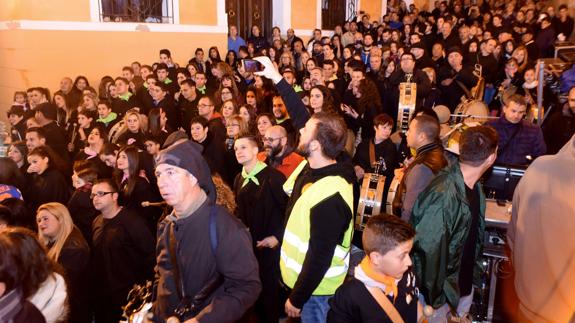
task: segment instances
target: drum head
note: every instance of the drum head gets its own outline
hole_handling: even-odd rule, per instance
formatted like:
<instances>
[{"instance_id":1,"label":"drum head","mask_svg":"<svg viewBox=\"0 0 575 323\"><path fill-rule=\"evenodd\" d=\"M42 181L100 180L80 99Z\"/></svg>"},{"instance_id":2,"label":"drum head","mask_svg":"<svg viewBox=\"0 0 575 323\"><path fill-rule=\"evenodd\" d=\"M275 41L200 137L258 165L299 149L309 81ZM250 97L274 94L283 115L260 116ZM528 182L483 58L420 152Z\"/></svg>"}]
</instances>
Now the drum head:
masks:
<instances>
[{"instance_id":1,"label":"drum head","mask_svg":"<svg viewBox=\"0 0 575 323\"><path fill-rule=\"evenodd\" d=\"M487 105L482 101L476 100L472 100L474 101L469 101L461 103L455 110L455 114L470 115L470 117L464 118L462 121L465 123L471 123L475 122L482 123L486 122L489 112ZM457 122L461 122L461 119L456 117Z\"/></svg>"}]
</instances>

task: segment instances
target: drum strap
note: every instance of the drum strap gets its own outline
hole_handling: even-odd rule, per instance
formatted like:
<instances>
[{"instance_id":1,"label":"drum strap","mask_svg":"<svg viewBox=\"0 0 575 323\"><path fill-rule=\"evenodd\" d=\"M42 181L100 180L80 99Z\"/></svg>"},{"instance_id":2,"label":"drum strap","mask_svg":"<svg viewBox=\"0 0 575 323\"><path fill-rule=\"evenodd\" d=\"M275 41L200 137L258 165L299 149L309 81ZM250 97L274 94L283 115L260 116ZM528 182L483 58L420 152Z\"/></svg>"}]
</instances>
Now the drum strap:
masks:
<instances>
[{"instance_id":1,"label":"drum strap","mask_svg":"<svg viewBox=\"0 0 575 323\"><path fill-rule=\"evenodd\" d=\"M473 98L472 94L471 93L467 87L460 81L459 80L455 80L456 83L462 88L465 93L466 98L471 99L469 98Z\"/></svg>"},{"instance_id":2,"label":"drum strap","mask_svg":"<svg viewBox=\"0 0 575 323\"><path fill-rule=\"evenodd\" d=\"M375 287L370 287L366 286L366 287L370 293L385 312L389 318L393 323L404 323L404 321L399 313L395 307L383 292L379 288Z\"/></svg>"},{"instance_id":3,"label":"drum strap","mask_svg":"<svg viewBox=\"0 0 575 323\"><path fill-rule=\"evenodd\" d=\"M369 146L369 151L370 165L372 166L374 165L376 161L375 156L375 145L373 141L371 140L370 139Z\"/></svg>"}]
</instances>

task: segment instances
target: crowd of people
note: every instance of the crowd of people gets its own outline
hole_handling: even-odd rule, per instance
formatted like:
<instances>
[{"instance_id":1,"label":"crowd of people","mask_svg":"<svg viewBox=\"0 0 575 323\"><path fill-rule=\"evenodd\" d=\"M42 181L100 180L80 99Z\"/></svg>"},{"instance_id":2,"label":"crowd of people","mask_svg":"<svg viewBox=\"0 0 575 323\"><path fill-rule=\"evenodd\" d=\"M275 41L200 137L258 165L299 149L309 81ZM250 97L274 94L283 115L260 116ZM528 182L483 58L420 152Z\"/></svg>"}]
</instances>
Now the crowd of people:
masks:
<instances>
[{"instance_id":1,"label":"crowd of people","mask_svg":"<svg viewBox=\"0 0 575 323\"><path fill-rule=\"evenodd\" d=\"M249 38L241 39L235 26L229 27L228 50L223 58L218 47L198 48L184 68L172 60L170 49L160 49L158 63L125 65L116 77L104 76L96 88L83 76L63 78L53 95L48 87L34 87L14 94L14 103L7 113L11 127L8 155L0 160L0 322L119 322L132 286L152 281L153 321L161 322L173 316L185 322L277 322L285 316L307 322L441 322L469 317L475 287L481 286L486 209L481 177L495 164L538 165L536 171L529 167L526 177L537 183L536 172L545 172L544 164L566 167L575 131L575 87L568 91L566 103L544 91L545 120L537 120L534 110L537 99L536 59L553 56L553 42L569 39L574 27L565 4L556 8L533 0L504 2L491 0L478 4L438 1L430 13L401 3L390 3L382 22L372 22L366 14L336 27L330 38L317 29L306 43L289 28L286 38L276 26L266 38L255 25ZM517 284L520 322L567 322L575 307L569 292L551 289L574 278L572 268L564 276L540 274L525 253L537 248L529 237L546 234L511 230L510 248L520 259L517 270L531 269ZM393 192L392 214L372 215L364 227L356 227L355 220L362 179L377 170L387 177L382 201L386 202L394 176L400 182ZM444 108L450 116L464 100L483 101L487 123L463 126L456 150L444 148ZM398 112L403 84L416 83L416 98L407 132L402 132ZM521 212L535 212L524 196L514 209L512 225L531 225L539 231L538 221L522 219ZM552 272L561 272L573 243L553 252ZM539 279L538 293L555 292L554 305L530 294L529 279ZM575 209L572 203L555 195L558 217ZM484 80L485 89L480 98L472 98L471 91ZM523 181L518 191L529 197L531 187ZM363 249L359 260L353 260L356 247ZM556 171L545 181L552 184ZM562 188L572 179L564 177Z\"/></svg>"}]
</instances>

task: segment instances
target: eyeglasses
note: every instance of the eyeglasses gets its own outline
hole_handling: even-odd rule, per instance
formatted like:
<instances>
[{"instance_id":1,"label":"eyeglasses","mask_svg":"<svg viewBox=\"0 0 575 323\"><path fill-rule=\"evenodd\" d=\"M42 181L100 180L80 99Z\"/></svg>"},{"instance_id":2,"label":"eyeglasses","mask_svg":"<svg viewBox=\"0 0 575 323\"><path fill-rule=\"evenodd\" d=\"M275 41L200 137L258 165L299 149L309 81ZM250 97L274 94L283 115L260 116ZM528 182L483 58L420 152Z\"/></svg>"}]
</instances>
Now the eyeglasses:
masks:
<instances>
[{"instance_id":1,"label":"eyeglasses","mask_svg":"<svg viewBox=\"0 0 575 323\"><path fill-rule=\"evenodd\" d=\"M276 138L267 137L264 137L261 139L265 142L273 142L277 140L281 140L280 139L284 138L284 136Z\"/></svg>"},{"instance_id":2,"label":"eyeglasses","mask_svg":"<svg viewBox=\"0 0 575 323\"><path fill-rule=\"evenodd\" d=\"M97 197L102 197L108 194L112 194L117 192L104 192L100 191L95 193L90 194L90 199L94 199L94 197L99 196Z\"/></svg>"}]
</instances>

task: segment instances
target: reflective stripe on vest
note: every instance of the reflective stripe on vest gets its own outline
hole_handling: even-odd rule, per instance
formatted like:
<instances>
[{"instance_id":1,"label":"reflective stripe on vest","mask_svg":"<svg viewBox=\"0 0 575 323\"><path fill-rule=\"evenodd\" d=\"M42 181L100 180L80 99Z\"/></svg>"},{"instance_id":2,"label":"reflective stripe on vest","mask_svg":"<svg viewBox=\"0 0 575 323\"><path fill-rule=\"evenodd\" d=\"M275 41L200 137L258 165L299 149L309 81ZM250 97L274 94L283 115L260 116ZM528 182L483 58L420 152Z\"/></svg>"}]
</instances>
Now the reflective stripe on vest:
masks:
<instances>
[{"instance_id":1,"label":"reflective stripe on vest","mask_svg":"<svg viewBox=\"0 0 575 323\"><path fill-rule=\"evenodd\" d=\"M292 289L301 271L309 245L310 233L310 211L315 205L337 193L341 194L351 213L353 202L353 186L340 176L327 176L314 183L305 186L300 196L294 205L286 226L281 247L280 267L283 281ZM325 274L322 280L312 294L317 295L333 295L335 291L343 282L348 270L349 264L351 239L353 231L353 222L351 218L341 244L335 247L330 267Z\"/></svg>"},{"instance_id":2,"label":"reflective stripe on vest","mask_svg":"<svg viewBox=\"0 0 575 323\"><path fill-rule=\"evenodd\" d=\"M295 182L296 179L307 164L307 160L305 159L300 162L300 163L294 170L291 175L287 178L283 185L283 189L285 193L289 196L291 196Z\"/></svg>"}]
</instances>

